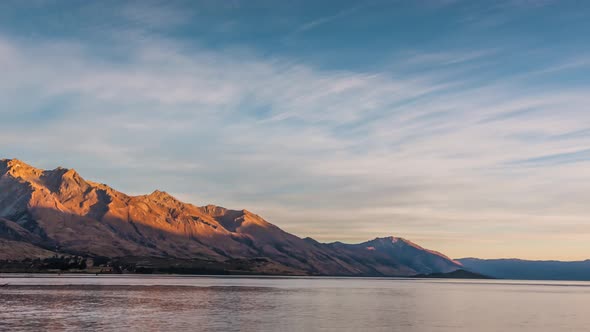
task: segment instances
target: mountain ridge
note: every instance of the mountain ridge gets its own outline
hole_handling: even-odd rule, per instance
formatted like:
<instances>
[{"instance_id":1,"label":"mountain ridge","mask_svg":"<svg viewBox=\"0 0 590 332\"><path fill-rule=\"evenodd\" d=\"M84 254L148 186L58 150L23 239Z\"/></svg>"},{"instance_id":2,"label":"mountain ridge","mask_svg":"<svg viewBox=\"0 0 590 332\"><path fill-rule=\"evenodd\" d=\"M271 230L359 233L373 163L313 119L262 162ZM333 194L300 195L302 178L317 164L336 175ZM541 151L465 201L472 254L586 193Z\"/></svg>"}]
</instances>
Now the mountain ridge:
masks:
<instances>
[{"instance_id":1,"label":"mountain ridge","mask_svg":"<svg viewBox=\"0 0 590 332\"><path fill-rule=\"evenodd\" d=\"M448 272L461 268L461 264L438 252L426 249L408 240L391 236L356 244L333 243L326 244L310 239L302 239L281 229L246 209L233 210L211 204L200 206L182 202L165 191L155 190L151 194L130 196L107 185L85 180L76 170L60 167L50 170L37 169L17 159L1 159L0 164L0 214L4 227L0 227L0 240L20 243L15 247L27 247L28 252L34 251L30 246L36 246L44 256L48 251L90 256L122 257L129 256L156 257L225 262L234 260L247 261L260 258L265 258L268 265L253 267L254 273L369 276L407 276L421 273ZM4 256L14 257L18 255L4 251Z\"/></svg>"},{"instance_id":2,"label":"mountain ridge","mask_svg":"<svg viewBox=\"0 0 590 332\"><path fill-rule=\"evenodd\" d=\"M583 280L590 281L590 259L579 261L536 260L529 260L512 258L496 259L463 258L456 260L463 264L464 268L474 272L479 273L498 278L507 279L536 280Z\"/></svg>"}]
</instances>

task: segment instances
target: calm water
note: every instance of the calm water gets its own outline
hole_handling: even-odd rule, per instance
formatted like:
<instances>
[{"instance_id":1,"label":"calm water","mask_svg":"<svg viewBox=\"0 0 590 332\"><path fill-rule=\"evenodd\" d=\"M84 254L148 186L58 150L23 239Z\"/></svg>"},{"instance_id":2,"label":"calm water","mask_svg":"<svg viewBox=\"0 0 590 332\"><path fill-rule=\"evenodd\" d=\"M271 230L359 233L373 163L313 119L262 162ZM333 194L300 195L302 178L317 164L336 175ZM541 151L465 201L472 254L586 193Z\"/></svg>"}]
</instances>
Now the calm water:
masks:
<instances>
[{"instance_id":1,"label":"calm water","mask_svg":"<svg viewBox=\"0 0 590 332\"><path fill-rule=\"evenodd\" d=\"M0 330L13 331L43 331L81 330L104 331L120 330L133 331L201 331L459 331L588 331L590 327L590 283L576 282L457 281L439 280L325 278L266 278L143 276L11 276L1 275L0 284L9 284L0 288Z\"/></svg>"}]
</instances>

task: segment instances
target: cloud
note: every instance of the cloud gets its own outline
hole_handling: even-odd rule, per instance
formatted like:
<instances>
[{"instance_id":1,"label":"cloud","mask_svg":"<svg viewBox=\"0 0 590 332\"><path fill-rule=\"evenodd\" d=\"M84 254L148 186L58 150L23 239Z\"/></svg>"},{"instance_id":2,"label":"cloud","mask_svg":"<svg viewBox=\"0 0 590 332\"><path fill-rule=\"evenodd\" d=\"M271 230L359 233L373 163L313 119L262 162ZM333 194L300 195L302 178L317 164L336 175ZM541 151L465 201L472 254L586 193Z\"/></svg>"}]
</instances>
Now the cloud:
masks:
<instances>
[{"instance_id":1,"label":"cloud","mask_svg":"<svg viewBox=\"0 0 590 332\"><path fill-rule=\"evenodd\" d=\"M143 28L157 28L177 26L187 23L191 17L190 11L184 10L161 1L142 1L136 2L123 3L118 13L125 22L139 26Z\"/></svg>"},{"instance_id":2,"label":"cloud","mask_svg":"<svg viewBox=\"0 0 590 332\"><path fill-rule=\"evenodd\" d=\"M492 61L488 51L471 50L417 54L419 61L445 63L449 70L383 71L326 70L291 58L262 55L255 51L215 50L153 35L148 42L121 38L112 45L123 56L115 59L98 56L92 43L53 40L34 43L4 36L0 38L0 66L4 75L0 85L0 150L43 167L72 166L88 177L131 193L149 192L158 186L197 204L213 203L253 210L288 230L326 240L362 241L372 237L393 234L424 240L424 244L454 254L468 251L477 256L473 238L500 244L506 236L525 236L541 239L559 223L562 236L576 237L590 212L584 197L590 189L587 152L590 141L587 91L574 86L546 87L530 83L570 68L561 64L502 80L473 83L477 76L464 74L480 61ZM330 17L307 26L306 30L338 17ZM496 255L504 253L500 245Z\"/></svg>"},{"instance_id":3,"label":"cloud","mask_svg":"<svg viewBox=\"0 0 590 332\"><path fill-rule=\"evenodd\" d=\"M321 25L326 24L337 19L339 19L352 14L363 8L369 6L366 2L365 4L348 8L343 9L339 11L334 14L315 19L307 22L301 25L293 31L292 35L293 34L301 33L315 28Z\"/></svg>"},{"instance_id":4,"label":"cloud","mask_svg":"<svg viewBox=\"0 0 590 332\"><path fill-rule=\"evenodd\" d=\"M523 165L528 166L535 166L554 165L561 164L582 162L586 162L590 161L590 149L585 149L572 152L561 153L546 155L543 156L514 161L513 164Z\"/></svg>"}]
</instances>

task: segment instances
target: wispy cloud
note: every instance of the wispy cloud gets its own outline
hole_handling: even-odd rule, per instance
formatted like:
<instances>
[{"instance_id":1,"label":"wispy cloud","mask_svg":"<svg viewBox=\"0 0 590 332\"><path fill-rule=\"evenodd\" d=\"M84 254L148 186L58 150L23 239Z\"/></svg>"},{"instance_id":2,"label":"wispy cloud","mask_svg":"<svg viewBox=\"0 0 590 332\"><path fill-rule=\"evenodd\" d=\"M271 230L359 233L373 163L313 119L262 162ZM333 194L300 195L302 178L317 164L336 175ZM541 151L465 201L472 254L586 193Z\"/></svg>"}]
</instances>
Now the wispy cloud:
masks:
<instances>
[{"instance_id":1,"label":"wispy cloud","mask_svg":"<svg viewBox=\"0 0 590 332\"><path fill-rule=\"evenodd\" d=\"M172 27L187 23L191 18L191 12L171 5L161 1L142 1L140 2L134 2L124 3L117 14L121 16L121 19L125 21L129 24L137 25L143 28L149 28Z\"/></svg>"},{"instance_id":2,"label":"wispy cloud","mask_svg":"<svg viewBox=\"0 0 590 332\"><path fill-rule=\"evenodd\" d=\"M572 163L585 162L590 161L590 149L580 150L571 152L561 153L539 156L540 157L529 158L521 160L513 161L512 164L528 166L534 166L538 167L540 166L555 165Z\"/></svg>"},{"instance_id":3,"label":"wispy cloud","mask_svg":"<svg viewBox=\"0 0 590 332\"><path fill-rule=\"evenodd\" d=\"M590 190L588 159L590 113L586 111L590 98L581 84L541 84L562 73L589 69L583 60L572 67L568 56L489 80L485 70L505 66L506 46L408 52L397 64L372 71L350 69L330 70L285 55L272 55L252 49L208 48L200 44L154 34L144 41L125 33L109 41L117 56L105 57L103 45L57 38L40 41L0 35L0 117L0 147L2 154L21 158L44 167L71 166L93 179L132 193L148 192L159 186L197 204L214 203L256 211L285 229L324 240L360 241L390 233L410 237L453 255L503 255L506 239L521 236L541 241L560 224L558 239L569 237L578 240L590 210L585 198ZM361 7L354 7L300 26L301 33L356 13ZM176 20L175 12L159 17L147 13L126 19L133 22ZM481 250L472 244L475 239L495 244L496 251ZM522 251L524 257L550 255L548 251Z\"/></svg>"},{"instance_id":4,"label":"wispy cloud","mask_svg":"<svg viewBox=\"0 0 590 332\"><path fill-rule=\"evenodd\" d=\"M293 34L301 33L315 28L321 25L323 25L335 20L351 15L363 8L368 6L368 3L365 4L348 8L343 9L339 11L334 14L318 18L307 22L301 25L294 30Z\"/></svg>"}]
</instances>

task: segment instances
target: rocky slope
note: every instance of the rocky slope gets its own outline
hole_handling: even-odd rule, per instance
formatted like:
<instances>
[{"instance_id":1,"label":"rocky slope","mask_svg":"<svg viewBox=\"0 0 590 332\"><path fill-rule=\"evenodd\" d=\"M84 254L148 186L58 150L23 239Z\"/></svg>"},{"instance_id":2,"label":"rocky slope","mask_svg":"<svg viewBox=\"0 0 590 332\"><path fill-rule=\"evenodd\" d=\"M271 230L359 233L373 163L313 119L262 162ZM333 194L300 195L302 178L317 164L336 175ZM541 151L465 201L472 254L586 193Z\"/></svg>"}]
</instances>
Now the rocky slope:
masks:
<instances>
[{"instance_id":1,"label":"rocky slope","mask_svg":"<svg viewBox=\"0 0 590 332\"><path fill-rule=\"evenodd\" d=\"M199 207L181 202L165 192L155 191L148 195L130 196L115 190L106 185L85 180L76 171L69 169L40 170L18 160L2 159L0 165L0 259L13 259L21 257L45 257L56 252L87 256L126 257L152 257L199 260L215 262L244 261L261 258L265 263L252 266L252 272L284 274L405 276L422 273L447 272L459 269L460 264L439 253L427 250L406 240L393 237L376 239L365 243L352 245L340 243L323 244L310 239L303 239L283 231L257 215L246 210L230 210L212 205Z\"/></svg>"}]
</instances>

